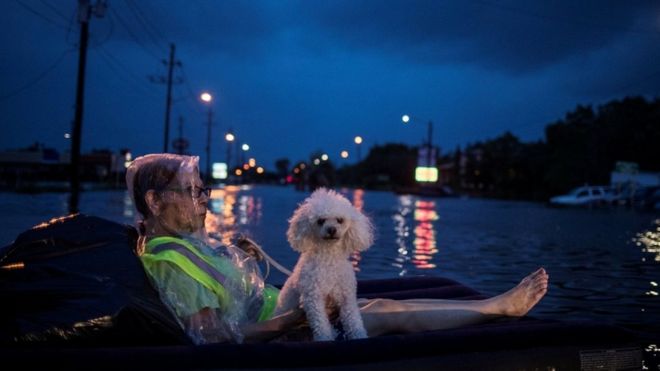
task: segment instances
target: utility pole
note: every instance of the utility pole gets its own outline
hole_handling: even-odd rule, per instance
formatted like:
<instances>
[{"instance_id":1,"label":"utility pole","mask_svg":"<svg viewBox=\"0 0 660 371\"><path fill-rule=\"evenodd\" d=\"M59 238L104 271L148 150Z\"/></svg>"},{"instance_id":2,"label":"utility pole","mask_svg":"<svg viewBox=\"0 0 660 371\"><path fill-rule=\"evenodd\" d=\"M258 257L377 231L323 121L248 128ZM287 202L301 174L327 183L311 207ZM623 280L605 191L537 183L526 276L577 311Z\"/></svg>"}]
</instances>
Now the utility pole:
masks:
<instances>
[{"instance_id":1,"label":"utility pole","mask_svg":"<svg viewBox=\"0 0 660 371\"><path fill-rule=\"evenodd\" d=\"M179 140L182 142L183 142L183 124L184 120L182 116L179 116L179 126L178 124ZM178 152L181 156L183 153L184 148L183 143L179 143L181 144L178 148Z\"/></svg>"},{"instance_id":2,"label":"utility pole","mask_svg":"<svg viewBox=\"0 0 660 371\"><path fill-rule=\"evenodd\" d=\"M70 168L70 177L71 193L69 203L69 213L73 214L79 212L80 174L80 153L83 113L85 74L87 51L89 32L89 21L92 14L98 17L102 17L107 6L104 0L97 0L96 6L91 6L90 0L78 0L79 7L78 12L79 21L81 25L81 30L79 46L79 54L76 95L75 113L72 134Z\"/></svg>"},{"instance_id":3,"label":"utility pole","mask_svg":"<svg viewBox=\"0 0 660 371\"><path fill-rule=\"evenodd\" d=\"M206 156L206 167L205 182L210 185L211 177L211 166L210 159L211 137L211 131L213 115L212 109L209 103L208 116L207 133Z\"/></svg>"},{"instance_id":4,"label":"utility pole","mask_svg":"<svg viewBox=\"0 0 660 371\"><path fill-rule=\"evenodd\" d=\"M431 168L435 167L435 154L433 153L432 138L433 124L431 120L429 120L428 123L428 151L427 158L428 164L427 166Z\"/></svg>"},{"instance_id":5,"label":"utility pole","mask_svg":"<svg viewBox=\"0 0 660 371\"><path fill-rule=\"evenodd\" d=\"M163 83L167 84L164 127L164 135L163 152L166 153L169 151L169 136L170 118L170 114L172 103L172 84L182 82L182 79L173 80L173 70L175 66L181 66L180 61L175 61L175 43L170 43L170 51L169 60L163 60L162 63L168 67L168 72L167 77L159 76L158 77L150 76L150 81L158 83Z\"/></svg>"},{"instance_id":6,"label":"utility pole","mask_svg":"<svg viewBox=\"0 0 660 371\"><path fill-rule=\"evenodd\" d=\"M167 89L166 106L165 117L164 140L164 148L163 152L166 153L168 152L169 137L169 127L170 113L172 101L171 95L172 85L172 78L174 63L175 48L175 44L171 43L170 46L170 56L168 64L168 72Z\"/></svg>"}]
</instances>

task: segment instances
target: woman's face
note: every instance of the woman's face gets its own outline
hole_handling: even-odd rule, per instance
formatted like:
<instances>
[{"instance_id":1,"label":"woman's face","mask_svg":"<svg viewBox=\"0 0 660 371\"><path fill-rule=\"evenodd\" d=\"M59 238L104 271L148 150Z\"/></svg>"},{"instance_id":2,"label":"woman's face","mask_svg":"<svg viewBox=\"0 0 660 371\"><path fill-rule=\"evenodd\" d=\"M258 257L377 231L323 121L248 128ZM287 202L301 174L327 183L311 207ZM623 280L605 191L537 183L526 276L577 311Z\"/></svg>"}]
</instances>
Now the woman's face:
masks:
<instances>
[{"instance_id":1,"label":"woman's face","mask_svg":"<svg viewBox=\"0 0 660 371\"><path fill-rule=\"evenodd\" d=\"M161 192L162 204L158 218L161 225L173 232L181 234L190 234L198 231L204 228L207 208L210 195L206 191L203 183L199 176L198 171L183 173L180 171L175 179Z\"/></svg>"}]
</instances>

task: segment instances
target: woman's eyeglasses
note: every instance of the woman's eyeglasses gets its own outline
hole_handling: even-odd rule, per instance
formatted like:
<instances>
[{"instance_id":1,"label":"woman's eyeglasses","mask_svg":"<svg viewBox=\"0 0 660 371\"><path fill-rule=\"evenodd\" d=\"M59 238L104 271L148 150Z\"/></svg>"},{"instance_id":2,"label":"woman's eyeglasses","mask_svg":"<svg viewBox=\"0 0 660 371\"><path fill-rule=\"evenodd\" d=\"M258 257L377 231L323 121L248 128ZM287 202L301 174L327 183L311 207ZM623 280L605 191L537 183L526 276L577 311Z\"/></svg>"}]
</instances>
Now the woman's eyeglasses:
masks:
<instances>
[{"instance_id":1,"label":"woman's eyeglasses","mask_svg":"<svg viewBox=\"0 0 660 371\"><path fill-rule=\"evenodd\" d=\"M185 192L190 194L194 198L200 198L203 193L206 197L210 198L212 190L212 187L206 187L191 186L184 188L178 188L174 187L164 189L167 190L172 191L180 193L184 193Z\"/></svg>"}]
</instances>

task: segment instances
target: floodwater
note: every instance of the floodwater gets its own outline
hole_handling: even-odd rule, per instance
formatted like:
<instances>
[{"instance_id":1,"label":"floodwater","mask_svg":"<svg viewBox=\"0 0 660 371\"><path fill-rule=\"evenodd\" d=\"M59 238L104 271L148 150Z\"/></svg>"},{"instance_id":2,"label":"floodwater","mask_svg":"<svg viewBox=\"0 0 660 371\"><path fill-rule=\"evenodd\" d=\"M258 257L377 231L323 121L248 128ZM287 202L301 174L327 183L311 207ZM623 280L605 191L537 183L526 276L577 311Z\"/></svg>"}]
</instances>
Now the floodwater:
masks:
<instances>
[{"instance_id":1,"label":"floodwater","mask_svg":"<svg viewBox=\"0 0 660 371\"><path fill-rule=\"evenodd\" d=\"M516 284L523 276L542 265L549 272L551 284L547 296L530 314L542 318L587 319L620 325L660 335L660 215L623 209L556 209L537 203L455 198L422 198L383 192L346 189L340 191L372 219L378 232L375 246L353 258L359 279L430 275L450 277L489 295L499 294ZM214 190L206 227L227 239L238 233L246 233L262 244L270 255L285 266L292 267L298 255L288 247L285 236L287 222L296 206L308 195L288 187L256 186ZM51 193L35 194L0 193L0 245L7 245L21 232L45 220L66 214L68 194ZM129 224L134 222L133 206L126 192L122 191L85 192L81 198L81 212ZM272 269L268 280L273 283L282 283L285 277Z\"/></svg>"}]
</instances>

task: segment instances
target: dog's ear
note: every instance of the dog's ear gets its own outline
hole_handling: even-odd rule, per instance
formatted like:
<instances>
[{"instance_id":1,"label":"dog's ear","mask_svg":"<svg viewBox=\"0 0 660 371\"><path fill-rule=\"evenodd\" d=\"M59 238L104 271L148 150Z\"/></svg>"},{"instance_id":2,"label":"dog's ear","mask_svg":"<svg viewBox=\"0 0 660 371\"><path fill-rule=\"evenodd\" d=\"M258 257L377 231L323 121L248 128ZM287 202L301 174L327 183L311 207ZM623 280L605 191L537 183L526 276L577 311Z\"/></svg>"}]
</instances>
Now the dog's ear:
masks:
<instances>
[{"instance_id":1,"label":"dog's ear","mask_svg":"<svg viewBox=\"0 0 660 371\"><path fill-rule=\"evenodd\" d=\"M311 228L311 223L308 217L308 212L309 205L303 204L295 211L293 216L289 221L289 227L287 231L287 239L293 249L301 253L305 252L306 248L310 243L310 237L313 232Z\"/></svg>"},{"instance_id":2,"label":"dog's ear","mask_svg":"<svg viewBox=\"0 0 660 371\"><path fill-rule=\"evenodd\" d=\"M372 224L368 217L356 209L352 219L351 224L345 236L345 240L346 248L351 251L363 251L369 248L374 243L374 229Z\"/></svg>"}]
</instances>

